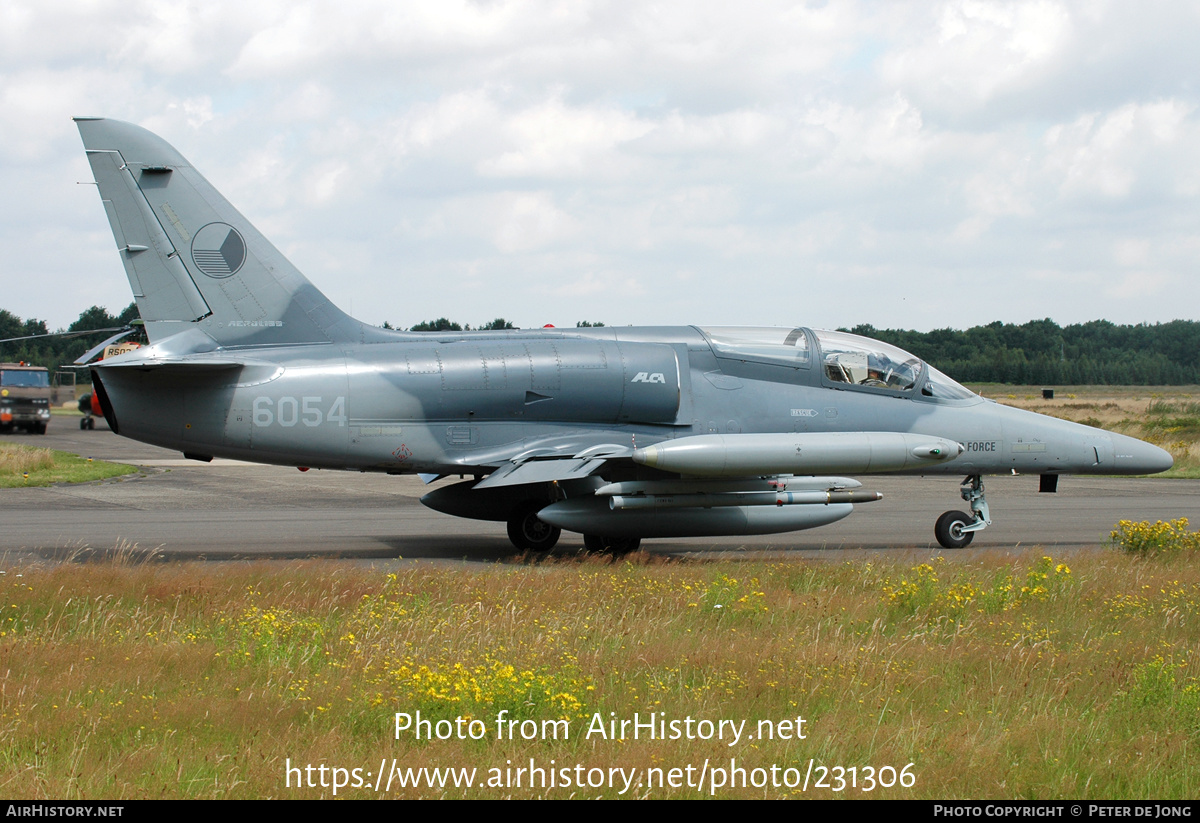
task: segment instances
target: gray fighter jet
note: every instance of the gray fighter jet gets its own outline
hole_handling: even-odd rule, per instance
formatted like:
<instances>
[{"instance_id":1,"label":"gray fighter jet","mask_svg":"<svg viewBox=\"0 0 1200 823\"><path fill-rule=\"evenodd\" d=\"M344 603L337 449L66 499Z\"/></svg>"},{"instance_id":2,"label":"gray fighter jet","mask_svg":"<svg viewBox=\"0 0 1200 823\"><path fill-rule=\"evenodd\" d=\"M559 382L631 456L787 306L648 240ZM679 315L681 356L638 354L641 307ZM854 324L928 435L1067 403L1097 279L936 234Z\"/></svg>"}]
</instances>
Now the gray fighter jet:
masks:
<instances>
[{"instance_id":1,"label":"gray fighter jet","mask_svg":"<svg viewBox=\"0 0 1200 823\"><path fill-rule=\"evenodd\" d=\"M341 312L241 215L167 142L136 125L102 118L76 118L95 180L151 344L93 366L94 388L112 431L205 461L217 456L291 466L471 479L437 488L421 501L446 514L507 523L509 537L520 550L547 551L564 529L580 532L592 550L620 553L635 549L642 538L777 533L821 526L848 516L855 505L880 498L849 475L959 474L968 511L948 511L936 521L935 535L944 548L962 547L991 522L982 479L987 473L1039 474L1041 491L1055 491L1058 474L1146 475L1172 466L1168 452L1138 440L988 402L905 351L861 336L799 327L637 327L429 333L408 333L372 327Z\"/></svg>"}]
</instances>

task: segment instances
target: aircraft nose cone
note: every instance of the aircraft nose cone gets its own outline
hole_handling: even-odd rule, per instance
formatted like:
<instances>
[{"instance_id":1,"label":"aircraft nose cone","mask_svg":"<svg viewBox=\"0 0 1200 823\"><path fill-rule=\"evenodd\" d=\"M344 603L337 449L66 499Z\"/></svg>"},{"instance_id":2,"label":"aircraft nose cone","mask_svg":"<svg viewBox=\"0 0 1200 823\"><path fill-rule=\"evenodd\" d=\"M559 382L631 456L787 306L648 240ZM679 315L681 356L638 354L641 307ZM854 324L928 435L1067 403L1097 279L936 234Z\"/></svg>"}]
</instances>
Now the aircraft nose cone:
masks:
<instances>
[{"instance_id":1,"label":"aircraft nose cone","mask_svg":"<svg viewBox=\"0 0 1200 823\"><path fill-rule=\"evenodd\" d=\"M1165 471L1173 467L1173 458L1169 452L1157 446L1126 436L1114 434L1112 438L1115 452L1115 464L1120 474L1151 474Z\"/></svg>"}]
</instances>

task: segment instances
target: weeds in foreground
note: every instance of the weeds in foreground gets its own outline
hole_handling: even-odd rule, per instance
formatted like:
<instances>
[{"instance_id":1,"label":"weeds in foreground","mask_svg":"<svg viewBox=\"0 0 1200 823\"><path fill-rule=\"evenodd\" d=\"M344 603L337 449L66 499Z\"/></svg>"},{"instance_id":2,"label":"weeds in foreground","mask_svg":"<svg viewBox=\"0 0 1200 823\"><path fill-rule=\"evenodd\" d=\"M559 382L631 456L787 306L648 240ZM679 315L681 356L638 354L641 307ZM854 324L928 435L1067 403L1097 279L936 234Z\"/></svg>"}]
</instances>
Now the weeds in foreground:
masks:
<instances>
[{"instance_id":1,"label":"weeds in foreground","mask_svg":"<svg viewBox=\"0 0 1200 823\"><path fill-rule=\"evenodd\" d=\"M19 476L23 474L49 468L54 462L53 452L49 449L19 446L0 442L0 475L11 476Z\"/></svg>"},{"instance_id":2,"label":"weeds in foreground","mask_svg":"<svg viewBox=\"0 0 1200 823\"><path fill-rule=\"evenodd\" d=\"M1016 608L1028 602L1047 599L1062 594L1071 581L1069 567L1063 563L1055 563L1051 557L1044 556L1025 573L1024 579L1016 578L1009 570L999 570L985 579L969 579L947 585L942 583L934 566L928 563L920 564L898 582L887 581L882 591L899 613L914 614L920 612L946 616L958 622L976 614L992 615ZM939 567L945 564L944 558L938 558Z\"/></svg>"},{"instance_id":3,"label":"weeds in foreground","mask_svg":"<svg viewBox=\"0 0 1200 823\"><path fill-rule=\"evenodd\" d=\"M458 569L419 565L384 571L320 561L283 566L87 563L43 570L0 567L0 791L11 797L307 797L333 794L331 785L298 788L285 771L298 763L376 770L382 759L409 767L515 768L532 760L545 767L700 769L703 764L753 768L906 767L916 783L866 791L810 787L805 797L1188 798L1197 794L1200 689L1200 557L1181 553L1153 563L1112 550L1062 558L954 557L940 561L605 564L581 561ZM753 738L609 736L610 721L630 721L744 721ZM616 796L616 790L530 788L393 787L388 797ZM442 724L447 740L396 733L396 712ZM721 797L799 796L799 787L732 786L716 792ZM698 796L694 786L635 791L647 796ZM459 718L482 735L450 734ZM374 790L343 788L339 796L368 797Z\"/></svg>"},{"instance_id":4,"label":"weeds in foreground","mask_svg":"<svg viewBox=\"0 0 1200 823\"><path fill-rule=\"evenodd\" d=\"M1200 532L1188 530L1189 523L1186 517L1170 521L1156 521L1153 525L1147 521L1134 522L1126 520L1120 521L1109 537L1111 542L1126 553L1142 557L1169 556L1185 553L1192 554L1200 553Z\"/></svg>"}]
</instances>

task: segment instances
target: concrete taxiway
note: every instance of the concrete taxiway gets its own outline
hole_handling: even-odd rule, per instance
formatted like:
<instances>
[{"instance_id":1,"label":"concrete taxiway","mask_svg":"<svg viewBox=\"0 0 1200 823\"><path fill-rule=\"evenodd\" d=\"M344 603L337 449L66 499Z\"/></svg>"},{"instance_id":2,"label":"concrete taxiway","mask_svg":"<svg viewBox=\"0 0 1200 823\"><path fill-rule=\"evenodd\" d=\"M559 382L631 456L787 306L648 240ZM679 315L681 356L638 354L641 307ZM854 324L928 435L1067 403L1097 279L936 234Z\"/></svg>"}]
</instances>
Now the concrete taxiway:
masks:
<instances>
[{"instance_id":1,"label":"concrete taxiway","mask_svg":"<svg viewBox=\"0 0 1200 823\"><path fill-rule=\"evenodd\" d=\"M89 484L0 490L0 557L52 559L134 546L178 559L287 558L315 557L497 560L515 556L502 523L454 519L424 508L417 499L429 489L418 478L326 471L308 471L219 460L206 464L182 459L182 455L113 435L100 420L95 431L79 431L76 417L55 417L46 436L5 435L0 440L55 449L143 467L138 476ZM1200 481L1147 478L1062 478L1058 494L1039 494L1037 476L986 478L993 522L966 551L1100 546L1119 519L1152 520L1186 517L1200 525ZM907 549L941 554L933 535L934 520L945 510L965 508L956 491L960 477L863 478L864 488L884 493L882 501L860 505L848 519L816 530L764 536L647 540L642 547L654 553L766 552L829 556L835 550ZM582 537L565 532L555 553L581 551Z\"/></svg>"}]
</instances>

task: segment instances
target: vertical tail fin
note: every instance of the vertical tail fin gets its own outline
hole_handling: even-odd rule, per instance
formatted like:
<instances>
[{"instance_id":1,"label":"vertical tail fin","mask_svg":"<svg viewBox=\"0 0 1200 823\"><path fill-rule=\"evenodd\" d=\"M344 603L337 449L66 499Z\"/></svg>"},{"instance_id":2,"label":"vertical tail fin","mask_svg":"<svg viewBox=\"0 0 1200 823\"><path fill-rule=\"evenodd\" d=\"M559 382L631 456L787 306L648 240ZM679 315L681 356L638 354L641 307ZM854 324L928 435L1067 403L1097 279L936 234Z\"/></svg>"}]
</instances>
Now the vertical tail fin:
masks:
<instances>
[{"instance_id":1,"label":"vertical tail fin","mask_svg":"<svg viewBox=\"0 0 1200 823\"><path fill-rule=\"evenodd\" d=\"M336 307L275 248L170 145L152 133L133 124L101 118L75 118L150 342L197 327L223 346L354 341L361 338L362 326Z\"/></svg>"}]
</instances>

